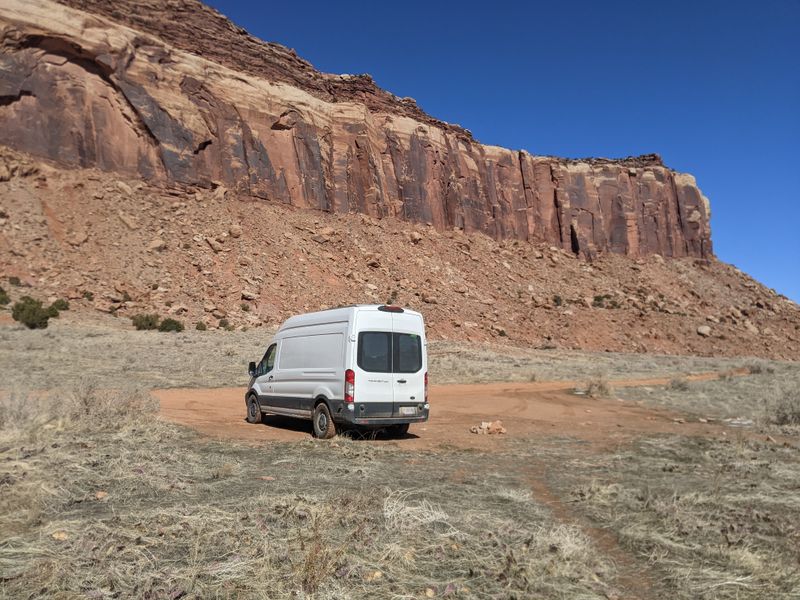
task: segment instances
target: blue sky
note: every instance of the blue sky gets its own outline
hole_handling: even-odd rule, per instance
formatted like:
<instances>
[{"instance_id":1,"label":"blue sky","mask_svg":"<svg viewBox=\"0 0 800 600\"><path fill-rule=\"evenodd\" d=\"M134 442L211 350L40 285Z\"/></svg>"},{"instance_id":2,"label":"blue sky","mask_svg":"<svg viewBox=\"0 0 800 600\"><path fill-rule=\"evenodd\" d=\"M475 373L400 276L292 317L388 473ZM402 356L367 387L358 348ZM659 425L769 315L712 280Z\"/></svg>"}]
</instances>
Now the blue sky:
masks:
<instances>
[{"instance_id":1,"label":"blue sky","mask_svg":"<svg viewBox=\"0 0 800 600\"><path fill-rule=\"evenodd\" d=\"M468 127L479 141L540 154L617 157L658 151L670 167L693 174L712 204L712 237L717 255L794 300L800 299L800 0L722 1L651 3L618 0L526 3L444 2L407 0L401 3L355 2L254 3L241 0L210 0L210 4L261 39L283 43L326 73L370 73L379 85L400 96L411 96L432 116Z\"/></svg>"}]
</instances>

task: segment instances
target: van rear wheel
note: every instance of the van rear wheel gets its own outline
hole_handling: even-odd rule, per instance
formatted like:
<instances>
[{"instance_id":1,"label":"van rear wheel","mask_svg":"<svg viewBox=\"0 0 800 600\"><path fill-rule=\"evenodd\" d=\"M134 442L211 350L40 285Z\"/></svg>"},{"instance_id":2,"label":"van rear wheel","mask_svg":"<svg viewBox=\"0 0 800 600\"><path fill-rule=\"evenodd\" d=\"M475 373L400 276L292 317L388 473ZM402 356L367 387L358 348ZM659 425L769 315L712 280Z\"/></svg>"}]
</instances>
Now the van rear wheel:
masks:
<instances>
[{"instance_id":1,"label":"van rear wheel","mask_svg":"<svg viewBox=\"0 0 800 600\"><path fill-rule=\"evenodd\" d=\"M313 415L313 431L314 437L321 439L332 439L336 434L336 426L332 418L327 405L323 401L315 407Z\"/></svg>"},{"instance_id":2,"label":"van rear wheel","mask_svg":"<svg viewBox=\"0 0 800 600\"><path fill-rule=\"evenodd\" d=\"M260 406L256 396L250 394L247 401L247 415L246 419L248 423L252 423L254 424L262 422L262 414Z\"/></svg>"}]
</instances>

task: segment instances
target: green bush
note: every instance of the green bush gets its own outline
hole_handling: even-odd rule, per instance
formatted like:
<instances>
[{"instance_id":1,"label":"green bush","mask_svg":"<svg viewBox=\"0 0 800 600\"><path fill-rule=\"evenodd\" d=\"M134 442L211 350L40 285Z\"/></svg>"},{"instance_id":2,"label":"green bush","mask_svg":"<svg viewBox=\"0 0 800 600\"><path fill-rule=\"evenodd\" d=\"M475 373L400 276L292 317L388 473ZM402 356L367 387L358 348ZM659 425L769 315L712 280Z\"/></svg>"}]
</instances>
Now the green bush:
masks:
<instances>
[{"instance_id":1,"label":"green bush","mask_svg":"<svg viewBox=\"0 0 800 600\"><path fill-rule=\"evenodd\" d=\"M233 327L226 318L220 319L218 324L219 328L224 329L228 331L232 331Z\"/></svg>"},{"instance_id":2,"label":"green bush","mask_svg":"<svg viewBox=\"0 0 800 600\"><path fill-rule=\"evenodd\" d=\"M89 301L93 301L94 299L94 294L90 291L85 289L82 293L82 297L87 300Z\"/></svg>"},{"instance_id":3,"label":"green bush","mask_svg":"<svg viewBox=\"0 0 800 600\"><path fill-rule=\"evenodd\" d=\"M251 309L250 305L246 303L242 302L240 306L241 310L245 312L249 312Z\"/></svg>"},{"instance_id":4,"label":"green bush","mask_svg":"<svg viewBox=\"0 0 800 600\"><path fill-rule=\"evenodd\" d=\"M180 332L184 330L184 326L183 323L175 319L169 318L165 318L158 327L158 330L162 332Z\"/></svg>"},{"instance_id":5,"label":"green bush","mask_svg":"<svg viewBox=\"0 0 800 600\"><path fill-rule=\"evenodd\" d=\"M16 276L11 276L7 278L10 284L16 287L20 287L22 284L20 278Z\"/></svg>"},{"instance_id":6,"label":"green bush","mask_svg":"<svg viewBox=\"0 0 800 600\"><path fill-rule=\"evenodd\" d=\"M41 301L32 298L28 296L24 296L12 306L12 318L17 321L22 323L27 327L31 329L43 329L47 327L49 318L57 316L58 312L53 313L50 309L44 308Z\"/></svg>"},{"instance_id":7,"label":"green bush","mask_svg":"<svg viewBox=\"0 0 800 600\"><path fill-rule=\"evenodd\" d=\"M58 299L52 303L50 308L52 308L58 311L64 311L69 310L69 302L65 299Z\"/></svg>"},{"instance_id":8,"label":"green bush","mask_svg":"<svg viewBox=\"0 0 800 600\"><path fill-rule=\"evenodd\" d=\"M159 326L159 317L155 314L139 314L131 317L132 322L136 330L156 330Z\"/></svg>"},{"instance_id":9,"label":"green bush","mask_svg":"<svg viewBox=\"0 0 800 600\"><path fill-rule=\"evenodd\" d=\"M206 331L207 329L207 327L205 323L201 321L196 323L196 330L201 331Z\"/></svg>"},{"instance_id":10,"label":"green bush","mask_svg":"<svg viewBox=\"0 0 800 600\"><path fill-rule=\"evenodd\" d=\"M9 304L10 300L10 298L6 290L1 287L0 288L0 305L5 305Z\"/></svg>"}]
</instances>

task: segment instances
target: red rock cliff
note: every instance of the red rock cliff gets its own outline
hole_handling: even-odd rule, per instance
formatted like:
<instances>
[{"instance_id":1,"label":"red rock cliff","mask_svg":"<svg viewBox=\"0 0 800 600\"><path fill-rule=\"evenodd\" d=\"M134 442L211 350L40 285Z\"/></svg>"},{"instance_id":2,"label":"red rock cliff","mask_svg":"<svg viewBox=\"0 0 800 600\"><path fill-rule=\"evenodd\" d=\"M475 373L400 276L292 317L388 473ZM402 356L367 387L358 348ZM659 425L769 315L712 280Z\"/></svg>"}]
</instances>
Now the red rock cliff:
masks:
<instances>
[{"instance_id":1,"label":"red rock cliff","mask_svg":"<svg viewBox=\"0 0 800 600\"><path fill-rule=\"evenodd\" d=\"M618 160L594 159L577 161L538 156L477 143L466 130L428 117L412 100L398 98L376 86L368 76L324 75L286 48L255 39L216 12L194 0L101 2L97 0L5 0L0 8L0 143L68 165L91 166L157 181L205 186L222 185L239 193L305 208L396 217L445 229L453 226L498 237L540 240L586 255L607 251L632 255L711 256L709 206L692 177L667 169L656 155Z\"/></svg>"}]
</instances>

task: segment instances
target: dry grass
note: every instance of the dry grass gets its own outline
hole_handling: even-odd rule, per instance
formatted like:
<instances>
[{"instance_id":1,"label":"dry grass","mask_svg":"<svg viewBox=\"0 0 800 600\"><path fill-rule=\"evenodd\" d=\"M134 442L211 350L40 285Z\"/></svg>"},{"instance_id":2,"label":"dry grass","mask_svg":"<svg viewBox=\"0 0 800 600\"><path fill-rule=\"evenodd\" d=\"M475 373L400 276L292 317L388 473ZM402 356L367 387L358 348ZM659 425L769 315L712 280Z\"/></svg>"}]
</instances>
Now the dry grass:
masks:
<instances>
[{"instance_id":1,"label":"dry grass","mask_svg":"<svg viewBox=\"0 0 800 600\"><path fill-rule=\"evenodd\" d=\"M800 426L800 391L796 386L788 389L784 389L779 392L769 408L768 419L771 423L780 426Z\"/></svg>"},{"instance_id":2,"label":"dry grass","mask_svg":"<svg viewBox=\"0 0 800 600\"><path fill-rule=\"evenodd\" d=\"M692 599L709 598L793 598L800 594L800 503L795 484L800 478L800 455L796 448L745 440L713 440L673 436L641 440L634 447L612 455L596 456L584 461L573 461L569 466L572 496L576 505L604 527L614 531L624 547L647 562L655 585L654 596ZM563 479L560 483L566 493L568 486Z\"/></svg>"},{"instance_id":3,"label":"dry grass","mask_svg":"<svg viewBox=\"0 0 800 600\"><path fill-rule=\"evenodd\" d=\"M79 324L56 320L45 330L28 330L21 326L0 326L0 371L6 375L5 387L24 386L48 373L48 380L58 381L60 386L75 387L85 377L125 385L131 382L148 389L174 387L225 387L245 384L247 363L262 356L272 332L265 328L247 331L199 331L192 329L166 336L123 328L129 326L126 320L108 318L105 323ZM743 360L637 354L597 353L562 350L539 350L487 344L481 345L431 340L428 345L430 377L433 383L470 383L498 381L575 380L579 373L602 371L610 379L662 376L724 370L742 366ZM749 360L747 364L766 373L770 369L781 370L790 364Z\"/></svg>"},{"instance_id":4,"label":"dry grass","mask_svg":"<svg viewBox=\"0 0 800 600\"><path fill-rule=\"evenodd\" d=\"M58 415L41 407L61 406L53 397L6 395L4 409L16 406L0 431L0 597L84 597L207 598L211 597L330 598L420 597L428 593L469 597L553 597L602 598L613 582L613 571L579 529L558 523L525 492L515 470L516 458L463 453L406 453L353 440L248 446L202 440L192 433L153 419L152 406L132 393L103 393L91 384L71 393ZM453 473L469 473L453 482ZM39 407L30 412L18 405Z\"/></svg>"},{"instance_id":5,"label":"dry grass","mask_svg":"<svg viewBox=\"0 0 800 600\"><path fill-rule=\"evenodd\" d=\"M729 372L717 380L687 382L684 387L684 378L674 379L666 386L660 386L620 388L616 390L618 396L626 400L640 402L705 417L718 418L742 418L767 425L775 422L779 414L790 417L783 422L788 424L791 419L792 394L796 398L795 390L800 389L800 364L790 363L772 363L751 368L741 364L750 374L744 374Z\"/></svg>"}]
</instances>

